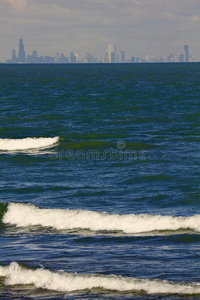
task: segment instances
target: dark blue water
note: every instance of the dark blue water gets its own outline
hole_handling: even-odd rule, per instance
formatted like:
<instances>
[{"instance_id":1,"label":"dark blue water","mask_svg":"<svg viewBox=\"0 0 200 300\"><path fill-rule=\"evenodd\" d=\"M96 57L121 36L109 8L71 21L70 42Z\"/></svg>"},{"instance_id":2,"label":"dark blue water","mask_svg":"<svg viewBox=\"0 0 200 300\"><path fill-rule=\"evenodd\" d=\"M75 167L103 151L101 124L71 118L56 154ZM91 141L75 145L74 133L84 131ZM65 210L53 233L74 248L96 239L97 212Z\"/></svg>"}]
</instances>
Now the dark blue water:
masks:
<instances>
[{"instance_id":1,"label":"dark blue water","mask_svg":"<svg viewBox=\"0 0 200 300\"><path fill-rule=\"evenodd\" d=\"M161 64L23 65L0 65L0 172L0 208L1 212L0 235L0 296L4 299L184 299L200 299L200 275L199 250L200 232L199 185L200 63L191 64ZM132 280L145 280L142 287ZM64 276L71 276L69 283ZM123 282L132 286L123 287ZM114 279L114 288L110 280ZM56 274L59 278L51 279ZM42 272L49 270L48 274ZM45 283L41 283L45 277Z\"/></svg>"}]
</instances>

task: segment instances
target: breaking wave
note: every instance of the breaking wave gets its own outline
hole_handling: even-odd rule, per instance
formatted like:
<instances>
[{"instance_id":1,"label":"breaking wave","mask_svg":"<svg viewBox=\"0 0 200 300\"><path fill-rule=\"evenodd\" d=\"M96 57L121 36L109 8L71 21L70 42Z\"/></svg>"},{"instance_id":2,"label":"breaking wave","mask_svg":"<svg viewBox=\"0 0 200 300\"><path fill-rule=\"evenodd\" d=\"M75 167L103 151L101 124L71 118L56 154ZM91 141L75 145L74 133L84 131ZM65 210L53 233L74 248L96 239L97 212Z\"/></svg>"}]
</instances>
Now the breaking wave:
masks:
<instances>
[{"instance_id":1,"label":"breaking wave","mask_svg":"<svg viewBox=\"0 0 200 300\"><path fill-rule=\"evenodd\" d=\"M30 138L16 139L0 139L0 151L20 151L25 150L42 148L46 148L55 144L59 141L59 137L55 137L51 138L50 137L46 138L41 137L39 138L32 138L28 137Z\"/></svg>"},{"instance_id":2,"label":"breaking wave","mask_svg":"<svg viewBox=\"0 0 200 300\"><path fill-rule=\"evenodd\" d=\"M84 290L90 290L98 288L106 290L125 292L145 292L148 294L200 294L200 283L177 283L164 280L156 280L133 278L111 275L98 275L70 273L58 272L54 272L40 268L35 270L20 266L17 262L13 262L8 266L0 266L0 277L5 277L5 285L19 285L17 284L25 285L33 284L36 288L40 288L62 292L72 292Z\"/></svg>"},{"instance_id":3,"label":"breaking wave","mask_svg":"<svg viewBox=\"0 0 200 300\"><path fill-rule=\"evenodd\" d=\"M138 234L161 231L167 231L190 230L200 232L200 215L195 215L187 217L180 217L156 215L142 214L135 215L135 214L120 215L84 210L56 209L45 209L34 206L34 205L18 203L9 203L5 210L5 205L1 204L2 208L4 211L2 219L3 223L14 225L18 227L38 226L54 228L58 230L84 229L97 232L99 231L108 232L121 232L124 234Z\"/></svg>"}]
</instances>

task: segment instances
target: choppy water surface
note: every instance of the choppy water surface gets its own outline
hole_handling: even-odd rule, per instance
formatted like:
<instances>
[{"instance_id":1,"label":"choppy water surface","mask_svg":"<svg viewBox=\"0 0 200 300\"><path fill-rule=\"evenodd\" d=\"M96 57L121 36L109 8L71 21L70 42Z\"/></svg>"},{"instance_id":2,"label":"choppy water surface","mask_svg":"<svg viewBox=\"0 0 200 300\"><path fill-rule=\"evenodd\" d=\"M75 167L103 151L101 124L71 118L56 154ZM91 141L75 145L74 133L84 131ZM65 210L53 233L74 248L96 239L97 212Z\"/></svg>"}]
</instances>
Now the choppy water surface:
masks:
<instances>
[{"instance_id":1,"label":"choppy water surface","mask_svg":"<svg viewBox=\"0 0 200 300\"><path fill-rule=\"evenodd\" d=\"M0 150L0 297L5 299L200 299L200 278L199 245L200 237L199 184L200 64L183 64L45 65L0 65L0 99L1 103Z\"/></svg>"}]
</instances>

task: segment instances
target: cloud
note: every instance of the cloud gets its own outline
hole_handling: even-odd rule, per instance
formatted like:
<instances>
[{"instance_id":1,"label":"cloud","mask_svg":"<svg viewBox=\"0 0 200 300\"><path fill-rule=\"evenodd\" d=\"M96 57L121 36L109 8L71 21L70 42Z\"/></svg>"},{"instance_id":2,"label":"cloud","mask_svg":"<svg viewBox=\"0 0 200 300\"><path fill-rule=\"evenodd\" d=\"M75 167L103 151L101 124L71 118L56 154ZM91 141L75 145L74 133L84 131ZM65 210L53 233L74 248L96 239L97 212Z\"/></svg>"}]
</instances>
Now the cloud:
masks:
<instances>
[{"instance_id":1,"label":"cloud","mask_svg":"<svg viewBox=\"0 0 200 300\"><path fill-rule=\"evenodd\" d=\"M9 9L7 10L13 13L14 12L19 12L23 11L24 12L26 8L27 4L27 0L0 0L0 4L2 8L7 9Z\"/></svg>"}]
</instances>

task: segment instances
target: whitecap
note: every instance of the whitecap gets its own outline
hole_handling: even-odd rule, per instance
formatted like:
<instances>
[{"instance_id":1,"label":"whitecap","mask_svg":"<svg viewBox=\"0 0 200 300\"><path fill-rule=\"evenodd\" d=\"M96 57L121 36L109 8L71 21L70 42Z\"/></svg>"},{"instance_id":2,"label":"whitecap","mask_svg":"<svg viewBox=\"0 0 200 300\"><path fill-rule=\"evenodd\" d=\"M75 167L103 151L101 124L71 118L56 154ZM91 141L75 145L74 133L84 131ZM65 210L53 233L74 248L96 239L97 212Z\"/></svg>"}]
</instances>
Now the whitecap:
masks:
<instances>
[{"instance_id":1,"label":"whitecap","mask_svg":"<svg viewBox=\"0 0 200 300\"><path fill-rule=\"evenodd\" d=\"M33 138L29 137L28 138L18 139L0 139L0 151L21 151L25 150L42 148L46 148L50 147L55 144L59 141L59 137L48 137L44 138L42 137L38 138L34 137Z\"/></svg>"},{"instance_id":2,"label":"whitecap","mask_svg":"<svg viewBox=\"0 0 200 300\"><path fill-rule=\"evenodd\" d=\"M82 210L58 209L43 209L30 204L14 203L9 203L7 210L4 214L2 221L7 224L14 225L18 227L38 226L47 227L51 227L60 230L85 229L96 232L101 231L108 232L112 232L116 231L121 232L124 234L140 234L152 232L174 231L183 230L192 230L200 233L200 215L195 215L186 217L180 216L181 217L143 214L129 214L123 215L103 213L94 211Z\"/></svg>"},{"instance_id":3,"label":"whitecap","mask_svg":"<svg viewBox=\"0 0 200 300\"><path fill-rule=\"evenodd\" d=\"M145 292L148 294L200 294L200 287L199 283L180 283L163 280L159 280L143 279L110 275L98 275L57 272L55 272L41 268L34 270L23 267L13 261L9 266L4 267L0 266L0 276L5 278L5 285L28 285L33 284L35 288L39 288L61 292L71 292L96 289L97 288L110 291L129 292Z\"/></svg>"}]
</instances>

